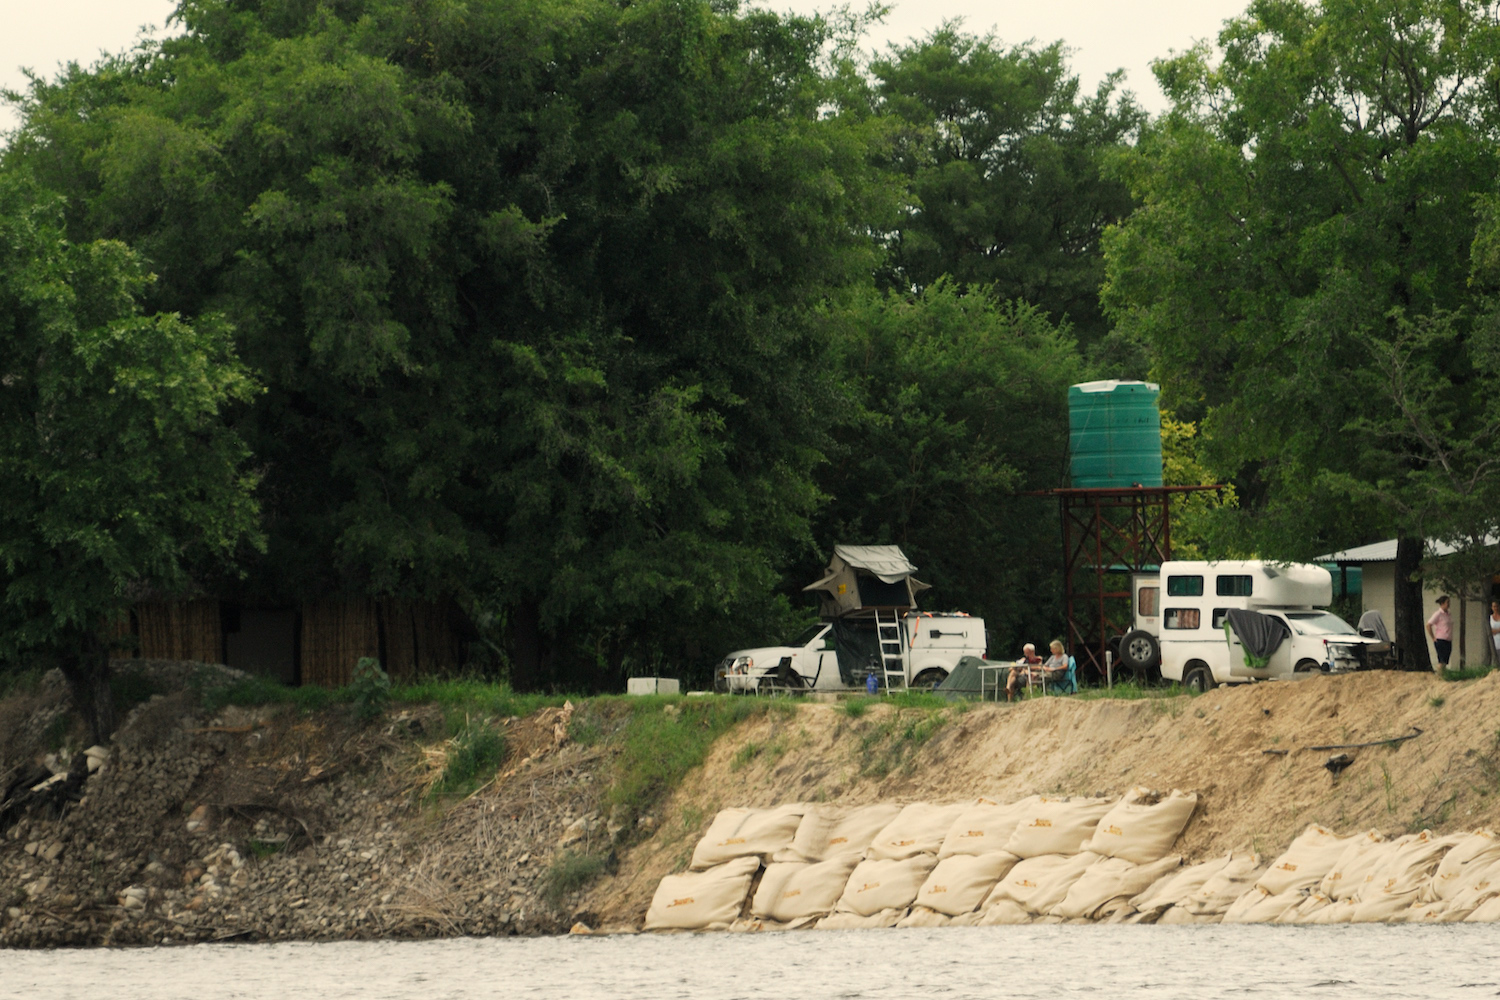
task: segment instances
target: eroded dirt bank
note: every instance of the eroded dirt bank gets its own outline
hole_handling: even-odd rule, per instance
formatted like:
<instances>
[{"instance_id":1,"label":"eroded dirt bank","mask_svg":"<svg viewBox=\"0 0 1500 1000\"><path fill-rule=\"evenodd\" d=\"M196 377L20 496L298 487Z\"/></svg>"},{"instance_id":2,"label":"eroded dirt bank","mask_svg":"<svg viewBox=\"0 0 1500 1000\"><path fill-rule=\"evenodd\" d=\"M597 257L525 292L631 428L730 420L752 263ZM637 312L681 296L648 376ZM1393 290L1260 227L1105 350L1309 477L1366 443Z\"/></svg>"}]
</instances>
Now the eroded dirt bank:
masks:
<instances>
[{"instance_id":1,"label":"eroded dirt bank","mask_svg":"<svg viewBox=\"0 0 1500 1000\"><path fill-rule=\"evenodd\" d=\"M394 706L383 718L360 724L345 707L306 714L288 706L203 712L187 694L158 697L136 709L118 733L104 766L59 817L51 809L30 809L0 837L0 947L208 940L325 939L562 932L579 919L598 929L638 928L659 878L682 868L718 808L806 801L956 801L982 795L1004 802L1036 792L1120 794L1134 785L1198 791L1201 805L1176 849L1194 860L1244 846L1274 855L1311 821L1340 830L1455 831L1500 824L1500 675L1453 685L1428 676L1379 673L1214 691L1202 697L1131 701L1059 699L939 710L811 704L776 708L731 730L653 813L625 826L605 806L620 744L607 738L578 739L577 723L557 708L492 723L506 734L508 754L494 780L464 800L439 809L423 796L445 752L440 709ZM0 703L0 780L41 758L61 726L62 694L45 690ZM1304 749L1407 735L1414 726L1423 734L1402 744L1349 750L1354 762L1336 780L1323 765L1333 752ZM565 857L592 858L595 867L615 868L580 891L555 877ZM581 705L578 718L602 721Z\"/></svg>"}]
</instances>

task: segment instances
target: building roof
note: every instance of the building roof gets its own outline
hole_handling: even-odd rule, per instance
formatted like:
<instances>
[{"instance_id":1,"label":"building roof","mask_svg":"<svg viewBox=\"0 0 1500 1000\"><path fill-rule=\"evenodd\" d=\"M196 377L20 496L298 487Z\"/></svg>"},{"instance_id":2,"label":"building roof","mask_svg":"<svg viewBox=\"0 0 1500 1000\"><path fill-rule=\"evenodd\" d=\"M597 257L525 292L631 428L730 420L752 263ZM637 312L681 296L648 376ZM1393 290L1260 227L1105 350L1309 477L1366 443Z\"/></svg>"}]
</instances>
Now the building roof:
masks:
<instances>
[{"instance_id":1,"label":"building roof","mask_svg":"<svg viewBox=\"0 0 1500 1000\"><path fill-rule=\"evenodd\" d=\"M1316 557L1311 561L1318 562L1352 563L1395 562L1398 539L1389 539ZM1430 539L1426 541L1424 555L1439 557L1450 555L1457 550L1455 546L1448 543ZM1489 538L1486 543L1494 546L1500 539Z\"/></svg>"}]
</instances>

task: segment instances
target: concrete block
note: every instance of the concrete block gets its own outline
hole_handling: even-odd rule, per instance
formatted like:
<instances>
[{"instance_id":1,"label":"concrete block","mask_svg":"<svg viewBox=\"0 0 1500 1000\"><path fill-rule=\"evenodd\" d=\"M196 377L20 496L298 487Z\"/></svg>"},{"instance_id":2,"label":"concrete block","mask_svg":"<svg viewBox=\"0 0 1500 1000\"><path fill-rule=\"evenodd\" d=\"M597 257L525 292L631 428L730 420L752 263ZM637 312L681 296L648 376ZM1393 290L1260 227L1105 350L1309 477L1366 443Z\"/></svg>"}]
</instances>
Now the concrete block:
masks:
<instances>
[{"instance_id":1,"label":"concrete block","mask_svg":"<svg viewBox=\"0 0 1500 1000\"><path fill-rule=\"evenodd\" d=\"M680 682L673 678L645 677L634 677L628 679L627 690L628 695L650 695L654 694L675 695L680 693Z\"/></svg>"}]
</instances>

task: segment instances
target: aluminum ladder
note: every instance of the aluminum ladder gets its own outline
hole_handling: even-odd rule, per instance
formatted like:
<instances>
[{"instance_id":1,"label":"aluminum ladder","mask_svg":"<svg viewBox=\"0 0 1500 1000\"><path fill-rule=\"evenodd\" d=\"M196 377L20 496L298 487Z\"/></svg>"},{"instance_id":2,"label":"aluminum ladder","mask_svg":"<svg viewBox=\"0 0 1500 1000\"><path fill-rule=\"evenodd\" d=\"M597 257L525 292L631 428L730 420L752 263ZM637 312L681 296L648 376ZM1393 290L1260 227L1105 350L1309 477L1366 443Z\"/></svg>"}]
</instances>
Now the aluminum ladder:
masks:
<instances>
[{"instance_id":1,"label":"aluminum ladder","mask_svg":"<svg viewBox=\"0 0 1500 1000\"><path fill-rule=\"evenodd\" d=\"M876 629L879 646L882 674L886 693L906 687L905 654L900 612L877 609L875 615Z\"/></svg>"}]
</instances>

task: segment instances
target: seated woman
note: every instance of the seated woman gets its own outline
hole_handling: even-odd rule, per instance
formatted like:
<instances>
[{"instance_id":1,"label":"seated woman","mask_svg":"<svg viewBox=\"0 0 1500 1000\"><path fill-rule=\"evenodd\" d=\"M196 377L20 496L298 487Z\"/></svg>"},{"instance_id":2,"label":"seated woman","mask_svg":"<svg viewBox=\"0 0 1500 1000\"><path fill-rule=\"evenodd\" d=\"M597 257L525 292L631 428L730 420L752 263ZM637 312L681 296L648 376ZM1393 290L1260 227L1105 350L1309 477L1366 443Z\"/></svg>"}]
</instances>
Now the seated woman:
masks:
<instances>
[{"instance_id":1,"label":"seated woman","mask_svg":"<svg viewBox=\"0 0 1500 1000\"><path fill-rule=\"evenodd\" d=\"M1019 685L1023 679L1030 683L1060 683L1068 668L1068 659L1062 641L1054 639L1050 644L1050 656L1044 661L1036 655L1035 646L1027 643L1023 649L1023 659L1011 667L1006 687L1007 701L1014 700L1018 695Z\"/></svg>"},{"instance_id":2,"label":"seated woman","mask_svg":"<svg viewBox=\"0 0 1500 1000\"><path fill-rule=\"evenodd\" d=\"M1013 700L1017 695L1019 684L1023 678L1031 682L1038 680L1041 676L1038 672L1044 662L1037 654L1034 644L1028 643L1023 646L1023 656L1010 669L1006 687L1006 695L1007 701Z\"/></svg>"}]
</instances>

